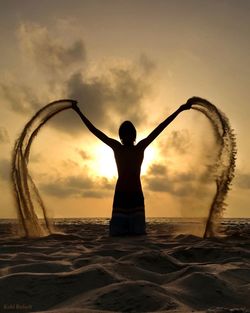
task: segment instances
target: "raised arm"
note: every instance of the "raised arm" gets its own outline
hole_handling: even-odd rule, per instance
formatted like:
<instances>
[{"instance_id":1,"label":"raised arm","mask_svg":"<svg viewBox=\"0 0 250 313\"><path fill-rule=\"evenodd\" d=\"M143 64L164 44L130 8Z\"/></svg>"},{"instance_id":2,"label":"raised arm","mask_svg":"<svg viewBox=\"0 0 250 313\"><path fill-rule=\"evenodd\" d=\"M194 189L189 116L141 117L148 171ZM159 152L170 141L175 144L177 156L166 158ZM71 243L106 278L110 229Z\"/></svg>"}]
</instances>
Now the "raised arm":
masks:
<instances>
[{"instance_id":1,"label":"raised arm","mask_svg":"<svg viewBox=\"0 0 250 313\"><path fill-rule=\"evenodd\" d=\"M77 102L72 103L72 107L78 114L83 122L90 131L98 138L113 149L114 148L119 144L121 144L116 140L111 138L106 135L101 131L94 126L86 117L81 111L77 105Z\"/></svg>"},{"instance_id":2,"label":"raised arm","mask_svg":"<svg viewBox=\"0 0 250 313\"><path fill-rule=\"evenodd\" d=\"M186 104L181 105L175 112L168 117L161 123L144 139L139 142L138 145L145 149L166 127L178 116L180 112L190 109L192 104L190 100L188 100Z\"/></svg>"}]
</instances>

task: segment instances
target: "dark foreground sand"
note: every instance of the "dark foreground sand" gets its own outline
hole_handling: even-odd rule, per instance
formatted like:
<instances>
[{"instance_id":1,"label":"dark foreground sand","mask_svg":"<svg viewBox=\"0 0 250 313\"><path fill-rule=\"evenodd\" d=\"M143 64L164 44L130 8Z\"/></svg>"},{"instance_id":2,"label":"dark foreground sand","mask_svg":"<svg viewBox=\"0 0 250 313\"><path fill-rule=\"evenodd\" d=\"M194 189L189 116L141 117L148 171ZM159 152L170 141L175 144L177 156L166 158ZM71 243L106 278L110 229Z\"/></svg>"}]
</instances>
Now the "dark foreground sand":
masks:
<instances>
[{"instance_id":1,"label":"dark foreground sand","mask_svg":"<svg viewBox=\"0 0 250 313\"><path fill-rule=\"evenodd\" d=\"M33 239L21 239L8 237L8 226L1 225L0 254L0 312L41 312L46 311L59 313L96 312L215 312L220 313L235 312L250 312L250 224L230 224L227 229L227 238L202 239L192 235L173 235L173 226L166 224L149 224L147 236L138 237L112 238L108 237L107 225L88 223L76 223L72 225L61 225L59 229L64 230L65 234L56 234L45 238Z\"/></svg>"}]
</instances>

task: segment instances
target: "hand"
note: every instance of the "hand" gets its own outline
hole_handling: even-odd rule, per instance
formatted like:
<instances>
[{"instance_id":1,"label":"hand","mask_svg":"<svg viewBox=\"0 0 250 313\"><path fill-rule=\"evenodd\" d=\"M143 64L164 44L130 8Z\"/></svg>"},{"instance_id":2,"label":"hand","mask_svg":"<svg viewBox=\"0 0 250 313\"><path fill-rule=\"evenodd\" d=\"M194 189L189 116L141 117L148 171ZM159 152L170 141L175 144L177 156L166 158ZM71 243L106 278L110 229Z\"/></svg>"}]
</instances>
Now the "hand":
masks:
<instances>
[{"instance_id":1,"label":"hand","mask_svg":"<svg viewBox=\"0 0 250 313\"><path fill-rule=\"evenodd\" d=\"M187 103L181 105L180 108L181 111L187 110L191 109L192 103L187 101Z\"/></svg>"},{"instance_id":2,"label":"hand","mask_svg":"<svg viewBox=\"0 0 250 313\"><path fill-rule=\"evenodd\" d=\"M77 101L72 101L72 109L78 112L80 110L77 104Z\"/></svg>"},{"instance_id":3,"label":"hand","mask_svg":"<svg viewBox=\"0 0 250 313\"><path fill-rule=\"evenodd\" d=\"M196 103L198 100L196 100L200 98L197 97L191 97L193 98L189 98L186 103L180 106L180 109L183 110L187 110L191 109L192 105Z\"/></svg>"},{"instance_id":4,"label":"hand","mask_svg":"<svg viewBox=\"0 0 250 313\"><path fill-rule=\"evenodd\" d=\"M197 104L201 101L199 100L203 100L199 97L195 96L190 98L189 98L186 103L190 104L191 106L195 104Z\"/></svg>"}]
</instances>

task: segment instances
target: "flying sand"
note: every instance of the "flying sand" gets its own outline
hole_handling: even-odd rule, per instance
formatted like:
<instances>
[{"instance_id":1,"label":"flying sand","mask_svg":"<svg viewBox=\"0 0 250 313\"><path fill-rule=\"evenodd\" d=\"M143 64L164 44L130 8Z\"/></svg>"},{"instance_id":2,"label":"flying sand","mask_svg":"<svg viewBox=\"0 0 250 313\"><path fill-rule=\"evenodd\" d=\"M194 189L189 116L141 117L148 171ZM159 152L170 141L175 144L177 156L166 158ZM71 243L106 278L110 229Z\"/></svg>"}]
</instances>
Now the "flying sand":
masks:
<instances>
[{"instance_id":1,"label":"flying sand","mask_svg":"<svg viewBox=\"0 0 250 313\"><path fill-rule=\"evenodd\" d=\"M213 172L216 185L216 192L211 204L205 225L204 233L204 237L213 236L217 235L219 231L219 222L225 208L225 200L232 180L234 176L236 153L236 141L233 131L225 114L220 111L215 105L204 99L197 97L193 97L188 100L187 104L183 105L150 133L149 136L140 142L135 146L133 146L134 137L133 130L126 133L128 128L124 130L120 137L124 140L123 145L117 141L108 137L94 126L82 113L78 108L74 100L67 99L55 101L47 105L38 111L26 125L17 141L13 152L12 167L12 179L15 195L17 212L22 235L29 237L36 237L45 236L54 232L53 226L48 217L46 209L38 190L29 173L28 166L30 152L32 143L42 127L55 115L67 109L74 109L79 115L88 128L100 139L113 148L118 168L119 176L113 206L113 215L110 224L110 235L133 233L132 234L145 234L145 220L144 201L140 183L140 168L143 157L143 152L147 147L181 111L192 108L204 114L210 121L219 146L217 160L214 165ZM134 158L136 165L134 169L135 175L131 181L131 177L127 177L127 160L124 156L124 147L137 148ZM136 216L132 218L126 214L124 219L124 211L131 209L132 202L132 210ZM132 186L133 192L128 194L123 185ZM44 223L40 222L37 216L37 212L43 215ZM130 179L128 185L126 179ZM122 227L126 230L121 231Z\"/></svg>"}]
</instances>

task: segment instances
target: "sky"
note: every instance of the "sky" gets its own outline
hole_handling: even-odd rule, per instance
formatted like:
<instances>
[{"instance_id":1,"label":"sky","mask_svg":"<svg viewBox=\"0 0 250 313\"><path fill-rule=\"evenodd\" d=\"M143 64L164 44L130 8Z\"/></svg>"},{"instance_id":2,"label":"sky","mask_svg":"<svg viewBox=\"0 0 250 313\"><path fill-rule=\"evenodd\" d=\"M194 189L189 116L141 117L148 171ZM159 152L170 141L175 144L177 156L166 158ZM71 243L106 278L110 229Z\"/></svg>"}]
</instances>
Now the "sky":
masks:
<instances>
[{"instance_id":1,"label":"sky","mask_svg":"<svg viewBox=\"0 0 250 313\"><path fill-rule=\"evenodd\" d=\"M235 175L227 201L224 217L250 217L250 144L248 136L250 108L250 42L249 38L250 20L250 2L246 0L209 0L153 0L98 0L8 1L0 0L0 45L1 49L0 68L0 188L2 193L0 201L0 218L15 217L15 207L10 176L10 167L13 147L24 126L37 111L48 103L58 99L76 99L83 112L94 124L109 136L118 139L118 128L122 121L131 120L137 128L137 142L192 96L199 96L210 101L226 114L236 135L238 149ZM111 217L112 201L117 174L112 150L89 133L75 112L68 110L57 115L43 127L32 145L29 169L51 216L58 217ZM195 217L206 216L215 190L215 183L210 179L203 179L209 174L208 170L215 161L216 145L211 126L206 118L199 112L192 110L181 113L146 150L142 173L142 179L147 217Z\"/></svg>"}]
</instances>

